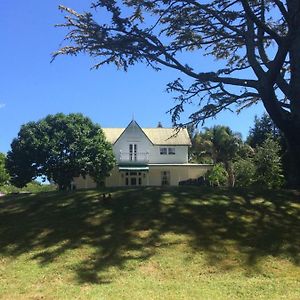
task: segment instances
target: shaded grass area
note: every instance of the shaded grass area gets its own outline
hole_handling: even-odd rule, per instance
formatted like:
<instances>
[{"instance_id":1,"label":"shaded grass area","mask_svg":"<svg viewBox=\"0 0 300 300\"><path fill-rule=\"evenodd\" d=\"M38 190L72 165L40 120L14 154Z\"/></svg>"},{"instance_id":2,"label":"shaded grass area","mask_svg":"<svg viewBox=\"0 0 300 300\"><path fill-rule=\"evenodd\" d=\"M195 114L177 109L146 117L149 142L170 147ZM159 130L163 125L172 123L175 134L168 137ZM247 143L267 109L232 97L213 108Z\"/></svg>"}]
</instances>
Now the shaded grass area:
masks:
<instances>
[{"instance_id":1,"label":"shaded grass area","mask_svg":"<svg viewBox=\"0 0 300 300\"><path fill-rule=\"evenodd\" d=\"M0 199L0 298L56 299L80 298L98 299L102 296L106 299L213 299L284 299L300 299L300 198L298 192L276 191L255 192L248 190L220 190L194 187L178 188L109 189L113 199L104 201L101 196L103 191L82 191L66 193L55 192L33 195L8 196Z\"/></svg>"}]
</instances>

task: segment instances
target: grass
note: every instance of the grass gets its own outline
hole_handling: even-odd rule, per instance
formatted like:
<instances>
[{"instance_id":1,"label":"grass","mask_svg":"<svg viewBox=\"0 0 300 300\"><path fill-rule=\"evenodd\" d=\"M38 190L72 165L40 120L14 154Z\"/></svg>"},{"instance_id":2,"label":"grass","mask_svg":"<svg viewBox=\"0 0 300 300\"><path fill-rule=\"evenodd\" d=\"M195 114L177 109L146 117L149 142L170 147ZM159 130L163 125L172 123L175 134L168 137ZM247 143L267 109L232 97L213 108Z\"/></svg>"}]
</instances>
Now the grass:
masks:
<instances>
[{"instance_id":1,"label":"grass","mask_svg":"<svg viewBox=\"0 0 300 300\"><path fill-rule=\"evenodd\" d=\"M66 193L52 192L33 195L16 195L0 198L0 299L300 299L300 198L297 192L280 191L258 192L243 190L220 190L192 187L175 188L111 189L112 199L103 202L100 190L82 191Z\"/></svg>"}]
</instances>

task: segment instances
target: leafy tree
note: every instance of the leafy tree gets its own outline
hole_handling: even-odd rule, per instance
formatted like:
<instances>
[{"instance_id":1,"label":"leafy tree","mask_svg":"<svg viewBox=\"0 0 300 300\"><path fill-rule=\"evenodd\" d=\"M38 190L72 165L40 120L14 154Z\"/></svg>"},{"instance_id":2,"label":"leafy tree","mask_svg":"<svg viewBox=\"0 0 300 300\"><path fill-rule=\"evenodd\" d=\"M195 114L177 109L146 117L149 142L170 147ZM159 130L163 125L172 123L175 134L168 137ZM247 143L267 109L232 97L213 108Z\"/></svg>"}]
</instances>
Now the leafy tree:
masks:
<instances>
[{"instance_id":1,"label":"leafy tree","mask_svg":"<svg viewBox=\"0 0 300 300\"><path fill-rule=\"evenodd\" d=\"M210 185L215 186L224 186L227 184L228 180L228 174L222 163L218 163L214 165L212 169L207 172L206 177L210 184Z\"/></svg>"},{"instance_id":2,"label":"leafy tree","mask_svg":"<svg viewBox=\"0 0 300 300\"><path fill-rule=\"evenodd\" d=\"M257 151L254 157L254 161L256 166L255 177L255 183L260 186L263 186L269 188L279 188L284 184L284 180L282 167L281 160L279 155L280 147L278 143L271 138L269 138L263 142L262 146L257 147Z\"/></svg>"},{"instance_id":3,"label":"leafy tree","mask_svg":"<svg viewBox=\"0 0 300 300\"><path fill-rule=\"evenodd\" d=\"M115 64L118 68L126 70L135 63L143 62L157 70L162 66L177 70L190 79L191 84L186 86L180 78L168 84L168 89L179 93L177 105L171 109L173 121L178 124L180 113L184 110L184 106L196 98L200 108L190 115L190 123L197 123L214 116L224 109L235 109L239 110L261 101L274 122L284 134L287 140L290 153L290 185L300 186L300 29L300 0L213 0L209 1L191 0L180 1L168 0L125 0L119 1L95 0L92 6L96 11L107 10L112 18L107 24L99 22L108 18L95 18L91 12L80 13L63 6L59 6L66 14L66 24L59 25L70 29L65 39L71 43L54 53L54 58L60 54L76 55L82 52L100 60L95 65L96 70L104 64ZM212 66L209 72L203 72L203 65L198 59L204 55L220 60L218 66ZM181 52L192 52L196 59L192 60Z\"/></svg>"},{"instance_id":4,"label":"leafy tree","mask_svg":"<svg viewBox=\"0 0 300 300\"><path fill-rule=\"evenodd\" d=\"M6 156L2 153L0 153L0 186L6 184L9 180L9 175L6 169L5 164Z\"/></svg>"},{"instance_id":5,"label":"leafy tree","mask_svg":"<svg viewBox=\"0 0 300 300\"><path fill-rule=\"evenodd\" d=\"M7 157L7 167L11 176L11 182L18 187L22 187L36 178L42 176L58 184L60 190L64 190L68 188L73 178L79 176L91 175L99 185L107 175L114 165L114 157L111 146L106 140L101 128L97 125L93 124L91 120L81 114L57 114L55 115L49 115L45 118L37 122L30 122L22 126L17 138L14 139Z\"/></svg>"}]
</instances>

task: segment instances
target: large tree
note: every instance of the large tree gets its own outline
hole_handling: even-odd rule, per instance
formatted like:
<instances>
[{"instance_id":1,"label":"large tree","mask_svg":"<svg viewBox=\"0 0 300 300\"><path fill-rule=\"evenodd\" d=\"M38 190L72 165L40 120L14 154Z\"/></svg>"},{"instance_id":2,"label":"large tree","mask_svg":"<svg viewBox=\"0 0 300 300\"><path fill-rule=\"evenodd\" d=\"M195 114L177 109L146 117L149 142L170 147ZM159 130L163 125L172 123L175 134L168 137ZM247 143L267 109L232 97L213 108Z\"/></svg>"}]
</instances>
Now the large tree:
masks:
<instances>
[{"instance_id":1,"label":"large tree","mask_svg":"<svg viewBox=\"0 0 300 300\"><path fill-rule=\"evenodd\" d=\"M60 190L68 189L74 177L89 175L93 177L96 182L100 184L109 173L114 164L114 157L111 146L106 140L101 128L89 119L81 114L57 114L55 115L49 115L45 118L36 122L30 122L22 126L18 134L18 137L14 139L11 145L11 151L8 152L7 159L7 167L11 177L11 182L18 187L22 187L36 178L41 176L58 184Z\"/></svg>"},{"instance_id":2,"label":"large tree","mask_svg":"<svg viewBox=\"0 0 300 300\"><path fill-rule=\"evenodd\" d=\"M96 63L95 68L107 63L113 63L119 68L125 69L138 62L143 62L158 70L162 66L178 70L193 81L186 86L180 78L168 85L169 90L179 92L177 105L171 110L174 123L179 122L179 116L185 105L195 98L200 108L191 115L189 122L197 123L215 115L225 109L235 109L239 110L261 101L272 119L287 139L291 159L290 184L300 187L300 29L300 0L213 0L209 1L193 0L180 1L168 0L97 0L91 5L96 11L107 10L112 19L107 23L101 21L107 20L107 13L98 19L91 12L79 13L67 7L60 7L66 14L66 23L62 25L70 29L65 40L71 43L56 52L53 57L62 54L76 55L82 51L100 60ZM203 54L210 55L219 60L218 68L212 66L210 72L203 72ZM186 51L193 52L194 59L181 53Z\"/></svg>"}]
</instances>

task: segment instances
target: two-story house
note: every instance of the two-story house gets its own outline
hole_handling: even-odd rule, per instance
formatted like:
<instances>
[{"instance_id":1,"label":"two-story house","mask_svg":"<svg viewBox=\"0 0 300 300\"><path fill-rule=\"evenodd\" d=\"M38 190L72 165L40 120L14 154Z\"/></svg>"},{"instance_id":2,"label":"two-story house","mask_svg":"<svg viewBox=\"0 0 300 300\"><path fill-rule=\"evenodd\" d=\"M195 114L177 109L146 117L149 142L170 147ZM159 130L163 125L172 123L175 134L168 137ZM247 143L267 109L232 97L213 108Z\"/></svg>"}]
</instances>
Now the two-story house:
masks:
<instances>
[{"instance_id":1,"label":"two-story house","mask_svg":"<svg viewBox=\"0 0 300 300\"><path fill-rule=\"evenodd\" d=\"M191 145L191 141L187 129L180 129L178 132L171 128L141 128L133 119L126 128L102 128L107 140L112 144L117 163L116 167L112 171L110 177L106 178L105 186L158 186L167 185L176 186L181 181L192 179L196 179L204 175L211 166L210 165L196 164L188 163L188 150ZM74 183L77 188L92 188L96 186L92 179L88 177L86 179L80 178L75 178Z\"/></svg>"}]
</instances>

